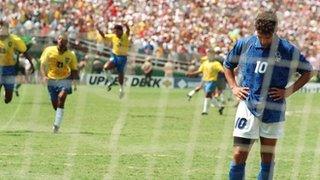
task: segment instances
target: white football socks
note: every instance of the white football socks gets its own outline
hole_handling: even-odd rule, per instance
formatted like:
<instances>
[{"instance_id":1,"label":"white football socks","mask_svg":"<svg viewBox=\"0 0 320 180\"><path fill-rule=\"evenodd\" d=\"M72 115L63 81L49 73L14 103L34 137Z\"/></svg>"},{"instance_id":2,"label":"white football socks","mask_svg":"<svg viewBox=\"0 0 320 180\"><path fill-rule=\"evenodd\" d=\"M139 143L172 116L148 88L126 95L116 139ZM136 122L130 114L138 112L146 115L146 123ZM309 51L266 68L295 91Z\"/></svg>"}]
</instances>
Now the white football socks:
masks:
<instances>
[{"instance_id":1,"label":"white football socks","mask_svg":"<svg viewBox=\"0 0 320 180\"><path fill-rule=\"evenodd\" d=\"M224 95L224 93L221 93L219 97L220 98L220 102L223 104L225 100Z\"/></svg>"},{"instance_id":2,"label":"white football socks","mask_svg":"<svg viewBox=\"0 0 320 180\"><path fill-rule=\"evenodd\" d=\"M195 90L191 90L188 94L189 96L193 96L195 94Z\"/></svg>"},{"instance_id":3,"label":"white football socks","mask_svg":"<svg viewBox=\"0 0 320 180\"><path fill-rule=\"evenodd\" d=\"M112 77L110 70L105 70L104 73L105 71L105 76L108 82L107 83L108 86L111 85L113 80Z\"/></svg>"},{"instance_id":4,"label":"white football socks","mask_svg":"<svg viewBox=\"0 0 320 180\"><path fill-rule=\"evenodd\" d=\"M221 108L222 106L220 102L219 103L215 97L214 96L211 100L212 104L214 104L215 107Z\"/></svg>"},{"instance_id":5,"label":"white football socks","mask_svg":"<svg viewBox=\"0 0 320 180\"><path fill-rule=\"evenodd\" d=\"M64 109L62 108L57 108L55 118L54 125L60 127L63 117Z\"/></svg>"},{"instance_id":6,"label":"white football socks","mask_svg":"<svg viewBox=\"0 0 320 180\"><path fill-rule=\"evenodd\" d=\"M205 98L203 108L203 112L207 113L208 111L209 106L210 104L209 103L211 99L209 98Z\"/></svg>"}]
</instances>

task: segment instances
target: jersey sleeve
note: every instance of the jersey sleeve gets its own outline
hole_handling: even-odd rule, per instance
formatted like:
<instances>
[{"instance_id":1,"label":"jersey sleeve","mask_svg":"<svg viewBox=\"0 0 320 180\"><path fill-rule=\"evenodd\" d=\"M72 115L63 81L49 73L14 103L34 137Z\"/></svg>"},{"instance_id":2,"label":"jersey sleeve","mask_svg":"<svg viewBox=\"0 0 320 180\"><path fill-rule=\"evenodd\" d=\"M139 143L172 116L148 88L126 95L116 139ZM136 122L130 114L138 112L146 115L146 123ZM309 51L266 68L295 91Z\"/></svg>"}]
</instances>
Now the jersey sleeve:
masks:
<instances>
[{"instance_id":1,"label":"jersey sleeve","mask_svg":"<svg viewBox=\"0 0 320 180\"><path fill-rule=\"evenodd\" d=\"M199 68L198 70L199 72L203 72L204 66L205 63L202 63Z\"/></svg>"},{"instance_id":2,"label":"jersey sleeve","mask_svg":"<svg viewBox=\"0 0 320 180\"><path fill-rule=\"evenodd\" d=\"M219 63L218 63L217 67L219 71L220 72L224 72L223 66Z\"/></svg>"},{"instance_id":3,"label":"jersey sleeve","mask_svg":"<svg viewBox=\"0 0 320 180\"><path fill-rule=\"evenodd\" d=\"M104 36L104 40L108 42L112 41L112 40L115 35L113 34L107 34Z\"/></svg>"},{"instance_id":4,"label":"jersey sleeve","mask_svg":"<svg viewBox=\"0 0 320 180\"><path fill-rule=\"evenodd\" d=\"M297 63L298 65L296 70L299 74L303 74L307 72L311 72L313 69L313 68L310 62L306 59L304 55L302 55L298 48L294 46L291 50L292 55L292 59L295 61L299 61Z\"/></svg>"},{"instance_id":5,"label":"jersey sleeve","mask_svg":"<svg viewBox=\"0 0 320 180\"><path fill-rule=\"evenodd\" d=\"M71 57L71 61L69 65L70 69L73 70L77 70L78 69L77 66L77 58L74 52L72 50L71 55L72 53Z\"/></svg>"},{"instance_id":6,"label":"jersey sleeve","mask_svg":"<svg viewBox=\"0 0 320 180\"><path fill-rule=\"evenodd\" d=\"M27 48L26 45L22 39L15 35L12 35L14 46L16 51L21 52L19 53L23 53L26 52Z\"/></svg>"},{"instance_id":7,"label":"jersey sleeve","mask_svg":"<svg viewBox=\"0 0 320 180\"><path fill-rule=\"evenodd\" d=\"M238 65L242 50L242 49L244 45L244 40L241 40L241 39L237 41L233 48L228 54L226 60L224 62L223 66L226 68L230 69L234 69Z\"/></svg>"},{"instance_id":8,"label":"jersey sleeve","mask_svg":"<svg viewBox=\"0 0 320 180\"><path fill-rule=\"evenodd\" d=\"M299 61L297 71L299 74L303 74L307 72L311 72L313 69L312 65L311 64L308 60L306 60L305 56L300 53L299 56Z\"/></svg>"}]
</instances>

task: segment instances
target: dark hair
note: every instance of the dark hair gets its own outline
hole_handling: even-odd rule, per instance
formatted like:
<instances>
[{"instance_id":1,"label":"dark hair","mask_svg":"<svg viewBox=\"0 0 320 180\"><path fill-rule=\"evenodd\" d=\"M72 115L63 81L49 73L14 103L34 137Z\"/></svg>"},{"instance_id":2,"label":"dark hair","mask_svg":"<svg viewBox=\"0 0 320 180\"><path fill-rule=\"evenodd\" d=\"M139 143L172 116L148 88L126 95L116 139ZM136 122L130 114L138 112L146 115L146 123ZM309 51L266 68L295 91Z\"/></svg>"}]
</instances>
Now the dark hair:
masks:
<instances>
[{"instance_id":1,"label":"dark hair","mask_svg":"<svg viewBox=\"0 0 320 180\"><path fill-rule=\"evenodd\" d=\"M120 25L115 25L114 28L115 30L119 30L123 31L123 27Z\"/></svg>"},{"instance_id":2,"label":"dark hair","mask_svg":"<svg viewBox=\"0 0 320 180\"><path fill-rule=\"evenodd\" d=\"M9 24L4 20L0 20L0 25L5 27L9 27Z\"/></svg>"},{"instance_id":3,"label":"dark hair","mask_svg":"<svg viewBox=\"0 0 320 180\"><path fill-rule=\"evenodd\" d=\"M257 31L263 34L273 34L275 31L276 26L276 22L271 21L267 20L257 20L255 23L255 27Z\"/></svg>"},{"instance_id":4,"label":"dark hair","mask_svg":"<svg viewBox=\"0 0 320 180\"><path fill-rule=\"evenodd\" d=\"M259 33L266 34L273 34L275 31L277 24L277 17L275 13L271 11L260 11L257 16L255 22L255 28Z\"/></svg>"}]
</instances>

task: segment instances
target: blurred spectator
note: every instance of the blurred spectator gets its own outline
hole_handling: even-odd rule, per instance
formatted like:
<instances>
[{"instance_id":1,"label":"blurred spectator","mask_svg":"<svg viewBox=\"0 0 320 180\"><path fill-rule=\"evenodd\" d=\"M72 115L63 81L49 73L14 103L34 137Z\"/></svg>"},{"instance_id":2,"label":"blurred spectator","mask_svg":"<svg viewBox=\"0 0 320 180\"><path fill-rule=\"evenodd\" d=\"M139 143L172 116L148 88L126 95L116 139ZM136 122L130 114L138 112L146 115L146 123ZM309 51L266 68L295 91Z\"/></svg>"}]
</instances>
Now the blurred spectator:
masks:
<instances>
[{"instance_id":1,"label":"blurred spectator","mask_svg":"<svg viewBox=\"0 0 320 180\"><path fill-rule=\"evenodd\" d=\"M78 67L80 79L80 82L84 82L85 80L85 74L89 72L88 69L90 60L90 56L89 55L85 55L78 63Z\"/></svg>"},{"instance_id":2,"label":"blurred spectator","mask_svg":"<svg viewBox=\"0 0 320 180\"><path fill-rule=\"evenodd\" d=\"M148 42L147 43L144 47L144 54L148 55L152 55L154 50L154 46L152 45L150 41Z\"/></svg>"},{"instance_id":3,"label":"blurred spectator","mask_svg":"<svg viewBox=\"0 0 320 180\"><path fill-rule=\"evenodd\" d=\"M94 74L99 74L103 72L103 67L104 63L100 60L99 59L95 59L93 62L92 67L92 71L90 71Z\"/></svg>"},{"instance_id":4,"label":"blurred spectator","mask_svg":"<svg viewBox=\"0 0 320 180\"><path fill-rule=\"evenodd\" d=\"M61 2L53 1L9 0L0 1L0 17L4 17L8 19L12 28L24 30L19 32L31 33L43 36L51 36L55 37L60 31L69 31L71 38L86 38L94 40L96 32L93 28L93 24L98 24L106 30L119 23L126 22L132 27L133 50L140 50L139 52L160 57L168 58L187 62L196 57L204 56L205 50L214 46L219 46L221 49L221 54L225 54L229 51L233 44L239 37L247 36L253 32L253 21L259 8L276 9L280 20L279 27L279 35L288 39L301 48L303 53L309 57L307 53L308 49L315 47L319 51L320 41L319 27L320 17L320 0L289 0L277 1L273 0L267 1L237 0L204 0L200 1L188 0L183 0L179 1L173 0L147 0L127 1L97 0L93 1L85 0L70 0Z\"/></svg>"},{"instance_id":5,"label":"blurred spectator","mask_svg":"<svg viewBox=\"0 0 320 180\"><path fill-rule=\"evenodd\" d=\"M135 60L135 56L128 56L128 62L126 66L126 74L129 75L135 75L135 66L136 68Z\"/></svg>"},{"instance_id":6,"label":"blurred spectator","mask_svg":"<svg viewBox=\"0 0 320 180\"><path fill-rule=\"evenodd\" d=\"M189 62L187 73L192 73L196 71L197 71L196 60L193 60Z\"/></svg>"},{"instance_id":7,"label":"blurred spectator","mask_svg":"<svg viewBox=\"0 0 320 180\"><path fill-rule=\"evenodd\" d=\"M144 63L141 67L143 72L145 76L145 79L147 83L150 82L152 75L153 71L153 67L151 62L151 58L149 57L147 57Z\"/></svg>"},{"instance_id":8,"label":"blurred spectator","mask_svg":"<svg viewBox=\"0 0 320 180\"><path fill-rule=\"evenodd\" d=\"M164 76L167 77L173 77L174 67L173 61L171 60L170 60L166 62L164 66Z\"/></svg>"}]
</instances>

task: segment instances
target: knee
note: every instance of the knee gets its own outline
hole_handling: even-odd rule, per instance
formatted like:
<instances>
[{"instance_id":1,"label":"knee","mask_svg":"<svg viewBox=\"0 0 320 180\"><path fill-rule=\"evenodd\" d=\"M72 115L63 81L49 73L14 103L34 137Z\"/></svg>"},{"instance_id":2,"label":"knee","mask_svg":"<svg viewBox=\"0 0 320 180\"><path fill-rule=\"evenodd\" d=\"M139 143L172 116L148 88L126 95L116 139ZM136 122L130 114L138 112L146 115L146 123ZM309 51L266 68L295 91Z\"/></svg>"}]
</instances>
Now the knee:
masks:
<instances>
[{"instance_id":1,"label":"knee","mask_svg":"<svg viewBox=\"0 0 320 180\"><path fill-rule=\"evenodd\" d=\"M103 67L104 70L109 70L109 68L110 70L109 65L110 67L109 62L108 62L104 64Z\"/></svg>"},{"instance_id":2,"label":"knee","mask_svg":"<svg viewBox=\"0 0 320 180\"><path fill-rule=\"evenodd\" d=\"M237 164L241 164L245 163L248 155L248 151L241 150L237 149L239 150L235 150L233 154L233 158L235 163Z\"/></svg>"},{"instance_id":3,"label":"knee","mask_svg":"<svg viewBox=\"0 0 320 180\"><path fill-rule=\"evenodd\" d=\"M107 65L104 65L103 68L103 70L107 71L108 69Z\"/></svg>"},{"instance_id":4,"label":"knee","mask_svg":"<svg viewBox=\"0 0 320 180\"><path fill-rule=\"evenodd\" d=\"M273 146L262 145L261 148L261 158L262 162L267 163L269 163L273 161L275 156L275 147Z\"/></svg>"},{"instance_id":5,"label":"knee","mask_svg":"<svg viewBox=\"0 0 320 180\"><path fill-rule=\"evenodd\" d=\"M261 153L261 161L264 163L269 163L273 162L275 155L274 157L274 153Z\"/></svg>"},{"instance_id":6,"label":"knee","mask_svg":"<svg viewBox=\"0 0 320 180\"><path fill-rule=\"evenodd\" d=\"M64 98L63 100L59 100L59 101L56 108L63 108L65 103Z\"/></svg>"},{"instance_id":7,"label":"knee","mask_svg":"<svg viewBox=\"0 0 320 180\"><path fill-rule=\"evenodd\" d=\"M66 97L64 96L62 96L58 98L58 100L57 107L62 108L63 108L65 103Z\"/></svg>"}]
</instances>

